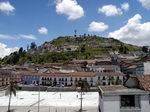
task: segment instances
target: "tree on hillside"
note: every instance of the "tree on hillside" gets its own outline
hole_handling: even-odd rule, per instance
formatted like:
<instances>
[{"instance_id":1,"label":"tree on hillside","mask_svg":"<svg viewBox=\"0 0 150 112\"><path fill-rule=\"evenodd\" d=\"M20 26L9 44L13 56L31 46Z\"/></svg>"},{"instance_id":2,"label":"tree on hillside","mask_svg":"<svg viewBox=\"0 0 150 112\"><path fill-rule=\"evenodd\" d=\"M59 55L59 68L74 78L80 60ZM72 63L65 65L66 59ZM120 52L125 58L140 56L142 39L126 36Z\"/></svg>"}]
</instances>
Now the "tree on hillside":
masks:
<instances>
[{"instance_id":1,"label":"tree on hillside","mask_svg":"<svg viewBox=\"0 0 150 112\"><path fill-rule=\"evenodd\" d=\"M148 46L143 46L142 49L143 52L148 53Z\"/></svg>"},{"instance_id":2,"label":"tree on hillside","mask_svg":"<svg viewBox=\"0 0 150 112\"><path fill-rule=\"evenodd\" d=\"M19 52L19 54L22 54L23 52L23 47L20 47Z\"/></svg>"},{"instance_id":3,"label":"tree on hillside","mask_svg":"<svg viewBox=\"0 0 150 112\"><path fill-rule=\"evenodd\" d=\"M37 47L36 43L34 42L32 42L30 46L31 49L33 49Z\"/></svg>"},{"instance_id":4,"label":"tree on hillside","mask_svg":"<svg viewBox=\"0 0 150 112\"><path fill-rule=\"evenodd\" d=\"M83 46L82 46L80 51L82 52L80 53L84 53L86 49L84 44Z\"/></svg>"}]
</instances>

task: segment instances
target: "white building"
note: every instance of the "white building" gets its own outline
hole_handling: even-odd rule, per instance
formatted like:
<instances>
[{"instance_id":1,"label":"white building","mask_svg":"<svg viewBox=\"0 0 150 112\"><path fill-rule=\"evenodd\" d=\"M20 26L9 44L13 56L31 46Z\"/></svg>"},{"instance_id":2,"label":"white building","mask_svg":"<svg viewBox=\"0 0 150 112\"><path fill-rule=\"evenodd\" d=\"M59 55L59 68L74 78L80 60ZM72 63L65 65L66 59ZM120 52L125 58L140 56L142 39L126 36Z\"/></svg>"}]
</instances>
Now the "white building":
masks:
<instances>
[{"instance_id":1,"label":"white building","mask_svg":"<svg viewBox=\"0 0 150 112\"><path fill-rule=\"evenodd\" d=\"M99 95L100 93L99 100L99 112L149 112L150 110L150 101L149 92L147 92L143 90L134 88L130 89L126 87L119 85L115 85L117 86L103 86L99 87Z\"/></svg>"},{"instance_id":2,"label":"white building","mask_svg":"<svg viewBox=\"0 0 150 112\"><path fill-rule=\"evenodd\" d=\"M143 63L144 65L144 74L150 74L150 62L145 62Z\"/></svg>"},{"instance_id":3,"label":"white building","mask_svg":"<svg viewBox=\"0 0 150 112\"><path fill-rule=\"evenodd\" d=\"M96 83L99 83L99 85L123 85L123 83L125 79L125 74L124 74L121 72L97 72L96 74L96 78L97 80L95 81L100 81Z\"/></svg>"}]
</instances>

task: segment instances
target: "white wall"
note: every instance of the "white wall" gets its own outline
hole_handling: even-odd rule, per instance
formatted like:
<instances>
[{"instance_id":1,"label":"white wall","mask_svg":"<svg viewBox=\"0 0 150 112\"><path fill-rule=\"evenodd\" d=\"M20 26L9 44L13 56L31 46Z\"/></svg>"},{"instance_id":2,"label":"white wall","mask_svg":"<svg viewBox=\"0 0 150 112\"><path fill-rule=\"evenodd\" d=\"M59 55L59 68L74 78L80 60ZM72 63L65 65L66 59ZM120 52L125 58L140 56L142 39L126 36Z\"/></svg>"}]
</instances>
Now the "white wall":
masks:
<instances>
[{"instance_id":1,"label":"white wall","mask_svg":"<svg viewBox=\"0 0 150 112\"><path fill-rule=\"evenodd\" d=\"M141 112L150 112L150 99L149 95L141 95Z\"/></svg>"},{"instance_id":2,"label":"white wall","mask_svg":"<svg viewBox=\"0 0 150 112\"><path fill-rule=\"evenodd\" d=\"M102 112L120 112L120 97L118 96L105 96L104 99L104 111Z\"/></svg>"},{"instance_id":3,"label":"white wall","mask_svg":"<svg viewBox=\"0 0 150 112\"><path fill-rule=\"evenodd\" d=\"M150 62L145 62L144 65L144 74L150 74Z\"/></svg>"},{"instance_id":4,"label":"white wall","mask_svg":"<svg viewBox=\"0 0 150 112\"><path fill-rule=\"evenodd\" d=\"M101 111L104 112L120 112L120 96L103 96L103 99L100 98L100 103ZM146 95L141 95L140 99L141 97L141 103L140 101L141 105L141 112L150 112L150 98L148 94Z\"/></svg>"}]
</instances>

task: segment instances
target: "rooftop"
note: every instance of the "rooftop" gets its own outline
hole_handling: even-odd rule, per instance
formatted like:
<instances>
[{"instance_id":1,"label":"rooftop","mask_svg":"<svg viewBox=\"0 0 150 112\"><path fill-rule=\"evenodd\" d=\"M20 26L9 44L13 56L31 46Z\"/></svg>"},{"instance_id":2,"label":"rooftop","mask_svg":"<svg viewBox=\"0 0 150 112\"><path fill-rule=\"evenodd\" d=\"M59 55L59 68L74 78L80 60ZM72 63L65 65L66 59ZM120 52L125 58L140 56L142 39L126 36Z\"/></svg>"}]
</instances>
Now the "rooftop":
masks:
<instances>
[{"instance_id":1,"label":"rooftop","mask_svg":"<svg viewBox=\"0 0 150 112\"><path fill-rule=\"evenodd\" d=\"M120 72L100 72L96 74L99 76L125 76L125 74Z\"/></svg>"},{"instance_id":2,"label":"rooftop","mask_svg":"<svg viewBox=\"0 0 150 112\"><path fill-rule=\"evenodd\" d=\"M100 92L104 95L129 95L144 94L148 94L150 93L143 90L135 88L128 88L122 85L110 85L112 86L108 85L110 86L99 86L99 88Z\"/></svg>"},{"instance_id":3,"label":"rooftop","mask_svg":"<svg viewBox=\"0 0 150 112\"><path fill-rule=\"evenodd\" d=\"M141 75L137 76L137 78L140 84L145 91L150 91L150 74L146 75Z\"/></svg>"}]
</instances>

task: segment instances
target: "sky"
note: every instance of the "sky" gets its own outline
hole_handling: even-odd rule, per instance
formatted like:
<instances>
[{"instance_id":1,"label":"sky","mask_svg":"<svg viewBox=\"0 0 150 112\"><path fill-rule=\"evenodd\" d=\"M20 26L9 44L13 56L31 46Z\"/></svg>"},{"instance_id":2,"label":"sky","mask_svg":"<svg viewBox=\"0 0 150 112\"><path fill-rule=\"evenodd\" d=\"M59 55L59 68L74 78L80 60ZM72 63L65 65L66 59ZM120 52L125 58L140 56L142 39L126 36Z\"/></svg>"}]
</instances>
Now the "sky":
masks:
<instances>
[{"instance_id":1,"label":"sky","mask_svg":"<svg viewBox=\"0 0 150 112\"><path fill-rule=\"evenodd\" d=\"M0 0L0 56L1 58L17 50L21 47L23 47L26 49L27 44L34 42L38 45L40 45L46 41L49 41L59 36L74 35L74 30L77 29L77 35L81 35L85 33L89 34L102 36L108 38L112 37L120 40L127 43L141 46L146 45L150 45L150 0Z\"/></svg>"}]
</instances>

